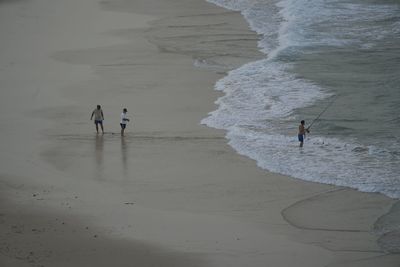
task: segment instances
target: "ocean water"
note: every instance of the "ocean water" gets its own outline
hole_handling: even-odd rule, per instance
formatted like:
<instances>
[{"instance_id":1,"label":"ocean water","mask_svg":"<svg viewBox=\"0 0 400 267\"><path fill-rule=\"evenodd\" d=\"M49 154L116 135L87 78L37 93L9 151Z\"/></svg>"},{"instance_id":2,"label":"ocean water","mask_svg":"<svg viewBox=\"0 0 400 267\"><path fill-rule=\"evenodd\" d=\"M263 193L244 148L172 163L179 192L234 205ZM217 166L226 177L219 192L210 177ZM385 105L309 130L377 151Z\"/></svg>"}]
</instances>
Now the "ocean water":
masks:
<instances>
[{"instance_id":1,"label":"ocean water","mask_svg":"<svg viewBox=\"0 0 400 267\"><path fill-rule=\"evenodd\" d=\"M226 130L229 143L237 152L256 160L259 166L267 170L305 180L350 187L367 192L379 192L393 198L400 198L400 0L209 0L213 3L232 10L240 11L253 29L263 37L259 42L259 49L265 53L265 58L231 71L215 85L216 90L224 91L224 96L217 100L218 108L201 122L212 127ZM304 119L307 126L314 122L302 148L298 147L297 132L299 122ZM318 120L314 121L327 106L328 108Z\"/></svg>"}]
</instances>

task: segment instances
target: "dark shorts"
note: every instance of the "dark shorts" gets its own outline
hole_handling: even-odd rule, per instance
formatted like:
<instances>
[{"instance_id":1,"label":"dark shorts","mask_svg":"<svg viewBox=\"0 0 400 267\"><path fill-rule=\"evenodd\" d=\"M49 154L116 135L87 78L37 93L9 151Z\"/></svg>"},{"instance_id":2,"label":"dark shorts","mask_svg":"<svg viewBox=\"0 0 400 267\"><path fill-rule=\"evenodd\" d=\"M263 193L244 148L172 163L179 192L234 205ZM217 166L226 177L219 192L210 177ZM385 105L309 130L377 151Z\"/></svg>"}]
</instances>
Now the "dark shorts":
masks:
<instances>
[{"instance_id":1,"label":"dark shorts","mask_svg":"<svg viewBox=\"0 0 400 267\"><path fill-rule=\"evenodd\" d=\"M104 121L100 120L96 120L93 122L97 125L98 124L102 125L102 122Z\"/></svg>"},{"instance_id":2,"label":"dark shorts","mask_svg":"<svg viewBox=\"0 0 400 267\"><path fill-rule=\"evenodd\" d=\"M126 128L126 124L124 124L120 123L121 129L125 129Z\"/></svg>"},{"instance_id":3,"label":"dark shorts","mask_svg":"<svg viewBox=\"0 0 400 267\"><path fill-rule=\"evenodd\" d=\"M303 142L304 140L304 135L300 134L299 133L298 138L299 142Z\"/></svg>"}]
</instances>

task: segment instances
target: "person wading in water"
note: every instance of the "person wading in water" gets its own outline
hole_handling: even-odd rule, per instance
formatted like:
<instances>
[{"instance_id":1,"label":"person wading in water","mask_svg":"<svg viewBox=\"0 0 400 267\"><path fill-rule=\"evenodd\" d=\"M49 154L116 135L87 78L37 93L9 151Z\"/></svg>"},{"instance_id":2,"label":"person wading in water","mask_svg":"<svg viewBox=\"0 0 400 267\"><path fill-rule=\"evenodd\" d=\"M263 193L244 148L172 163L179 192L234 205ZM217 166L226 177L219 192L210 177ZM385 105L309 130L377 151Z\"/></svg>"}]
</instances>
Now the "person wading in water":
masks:
<instances>
[{"instance_id":1,"label":"person wading in water","mask_svg":"<svg viewBox=\"0 0 400 267\"><path fill-rule=\"evenodd\" d=\"M309 128L305 128L305 122L306 121L302 120L299 126L298 139L300 143L300 147L303 147L304 140L306 135L306 132L309 133Z\"/></svg>"}]
</instances>

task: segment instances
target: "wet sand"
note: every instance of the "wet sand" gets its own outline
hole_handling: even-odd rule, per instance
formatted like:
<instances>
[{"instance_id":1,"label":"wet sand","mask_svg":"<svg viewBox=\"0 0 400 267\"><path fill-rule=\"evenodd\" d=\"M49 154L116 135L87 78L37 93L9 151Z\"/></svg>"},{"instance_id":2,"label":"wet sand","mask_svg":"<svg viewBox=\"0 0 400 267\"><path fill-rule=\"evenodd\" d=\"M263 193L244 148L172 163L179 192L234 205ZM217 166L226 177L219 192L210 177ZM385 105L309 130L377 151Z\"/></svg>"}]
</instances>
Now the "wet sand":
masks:
<instances>
[{"instance_id":1,"label":"wet sand","mask_svg":"<svg viewBox=\"0 0 400 267\"><path fill-rule=\"evenodd\" d=\"M228 71L245 63L263 57L257 49L258 36L250 31L240 14L220 8L201 0L67 1L38 0L34 1L0 1L0 32L2 36L0 68L0 129L1 133L0 146L0 266L283 266L335 266L399 266L400 254L392 254L378 245L380 235L374 232L374 223L388 213L395 201L378 194L361 193L350 189L306 182L263 171L251 160L235 153L227 143L223 131L208 128L198 123L215 107L214 102L220 95L212 86ZM101 104L105 114L104 126L106 133L97 135L90 114L97 104ZM119 134L119 115L125 106L131 119L123 139Z\"/></svg>"}]
</instances>

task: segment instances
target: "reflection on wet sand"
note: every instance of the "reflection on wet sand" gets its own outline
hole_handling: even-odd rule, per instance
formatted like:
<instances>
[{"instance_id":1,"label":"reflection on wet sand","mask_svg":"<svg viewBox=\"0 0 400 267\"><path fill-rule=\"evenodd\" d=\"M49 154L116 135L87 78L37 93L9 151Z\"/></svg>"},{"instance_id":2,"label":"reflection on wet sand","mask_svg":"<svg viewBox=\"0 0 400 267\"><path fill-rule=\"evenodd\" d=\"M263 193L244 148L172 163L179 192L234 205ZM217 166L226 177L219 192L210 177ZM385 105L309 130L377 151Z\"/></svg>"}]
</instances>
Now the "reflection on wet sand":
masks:
<instances>
[{"instance_id":1,"label":"reflection on wet sand","mask_svg":"<svg viewBox=\"0 0 400 267\"><path fill-rule=\"evenodd\" d=\"M123 170L124 176L127 177L128 171L128 166L127 162L128 158L127 153L127 149L128 149L125 137L123 136L121 136L121 155Z\"/></svg>"},{"instance_id":2,"label":"reflection on wet sand","mask_svg":"<svg viewBox=\"0 0 400 267\"><path fill-rule=\"evenodd\" d=\"M94 138L94 155L93 175L95 176L94 179L101 180L110 179L117 180L123 177L127 179L129 172L129 153L128 149L129 137L122 137L115 135L96 135ZM117 155L120 154L120 157L113 157L113 155ZM118 147L118 142L121 144Z\"/></svg>"},{"instance_id":3,"label":"reflection on wet sand","mask_svg":"<svg viewBox=\"0 0 400 267\"><path fill-rule=\"evenodd\" d=\"M104 166L103 168L104 158L104 154L103 156L104 150L104 140L103 135L96 135L95 140L95 160L96 164L95 169L95 176L98 178L103 179L103 174Z\"/></svg>"}]
</instances>

